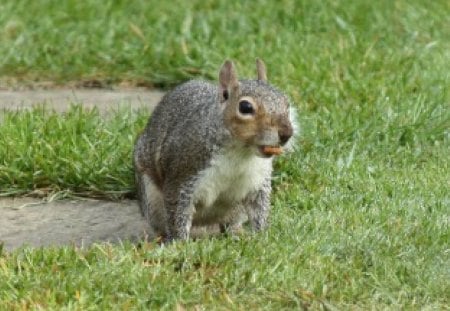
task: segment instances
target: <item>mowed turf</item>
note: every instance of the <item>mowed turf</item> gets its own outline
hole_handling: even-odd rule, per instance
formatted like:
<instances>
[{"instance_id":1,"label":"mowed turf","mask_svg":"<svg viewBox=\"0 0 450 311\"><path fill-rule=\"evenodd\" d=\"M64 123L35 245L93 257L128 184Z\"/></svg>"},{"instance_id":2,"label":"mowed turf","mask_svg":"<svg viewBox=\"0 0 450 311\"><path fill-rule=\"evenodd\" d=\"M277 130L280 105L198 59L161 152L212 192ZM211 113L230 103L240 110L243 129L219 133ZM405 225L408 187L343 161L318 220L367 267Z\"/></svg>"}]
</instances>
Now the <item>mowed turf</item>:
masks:
<instances>
[{"instance_id":1,"label":"mowed turf","mask_svg":"<svg viewBox=\"0 0 450 311\"><path fill-rule=\"evenodd\" d=\"M446 1L384 1L370 2L362 1L170 1L82 1L3 1L0 7L0 69L2 80L12 84L48 80L63 83L69 81L98 81L104 85L122 82L169 87L192 77L216 79L218 69L226 56L235 59L240 76L250 77L255 74L254 58L258 56L266 60L270 81L289 94L298 109L302 130L294 154L277 159L273 185L271 225L266 233L242 235L239 240L229 237L208 238L160 247L151 242L140 245L96 246L82 250L72 247L18 250L11 253L0 251L0 305L8 309L143 309L147 308L184 309L371 309L449 309L450 251L449 209L450 203L449 140L450 4ZM3 112L0 127L0 195L22 194L38 189L49 191L68 191L78 195L120 198L133 195L131 154L134 138L146 121L146 115L122 111L105 120L95 111L85 111L76 106L66 115L58 115L40 108L30 112Z\"/></svg>"}]
</instances>

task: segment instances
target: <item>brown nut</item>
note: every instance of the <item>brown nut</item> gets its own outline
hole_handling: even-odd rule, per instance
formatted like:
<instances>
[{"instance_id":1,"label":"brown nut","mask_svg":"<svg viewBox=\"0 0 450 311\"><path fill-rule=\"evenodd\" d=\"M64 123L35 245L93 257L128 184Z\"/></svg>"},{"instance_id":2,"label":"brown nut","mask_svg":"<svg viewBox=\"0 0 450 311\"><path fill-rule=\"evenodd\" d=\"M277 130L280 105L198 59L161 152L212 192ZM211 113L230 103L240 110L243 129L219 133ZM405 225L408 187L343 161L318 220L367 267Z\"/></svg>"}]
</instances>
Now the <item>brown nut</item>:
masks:
<instances>
[{"instance_id":1,"label":"brown nut","mask_svg":"<svg viewBox=\"0 0 450 311\"><path fill-rule=\"evenodd\" d=\"M265 146L262 148L262 152L267 155L280 155L283 151L281 147L277 146Z\"/></svg>"}]
</instances>

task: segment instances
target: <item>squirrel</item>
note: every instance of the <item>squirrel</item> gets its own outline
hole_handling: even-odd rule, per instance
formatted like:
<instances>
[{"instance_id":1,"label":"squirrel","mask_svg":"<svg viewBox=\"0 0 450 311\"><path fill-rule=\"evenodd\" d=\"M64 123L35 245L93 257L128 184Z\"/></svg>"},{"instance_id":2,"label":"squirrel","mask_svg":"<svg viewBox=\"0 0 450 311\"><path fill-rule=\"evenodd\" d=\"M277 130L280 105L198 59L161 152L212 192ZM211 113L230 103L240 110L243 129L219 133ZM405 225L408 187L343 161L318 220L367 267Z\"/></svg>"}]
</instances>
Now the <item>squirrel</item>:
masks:
<instances>
[{"instance_id":1,"label":"squirrel","mask_svg":"<svg viewBox=\"0 0 450 311\"><path fill-rule=\"evenodd\" d=\"M138 200L141 212L155 233L165 241L188 240L192 226L219 225L221 232L235 230L239 231L245 222L249 222L251 229L258 232L267 226L270 204L272 164L273 158L284 151L292 148L292 135L296 132L295 111L287 96L267 82L266 67L262 60L256 59L257 80L239 80L233 62L227 59L220 69L218 85L203 81L192 80L180 85L165 95L155 108L145 128L136 140L133 157Z\"/></svg>"}]
</instances>

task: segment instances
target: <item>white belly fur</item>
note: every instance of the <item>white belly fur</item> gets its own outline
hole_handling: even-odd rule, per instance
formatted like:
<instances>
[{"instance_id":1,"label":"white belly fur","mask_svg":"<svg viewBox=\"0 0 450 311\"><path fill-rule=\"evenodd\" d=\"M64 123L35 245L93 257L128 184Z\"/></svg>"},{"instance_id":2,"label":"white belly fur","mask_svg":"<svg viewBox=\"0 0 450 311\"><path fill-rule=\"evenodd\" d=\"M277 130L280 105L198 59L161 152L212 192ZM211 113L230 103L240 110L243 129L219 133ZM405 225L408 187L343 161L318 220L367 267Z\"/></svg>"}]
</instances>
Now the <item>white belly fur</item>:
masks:
<instances>
[{"instance_id":1,"label":"white belly fur","mask_svg":"<svg viewBox=\"0 0 450 311\"><path fill-rule=\"evenodd\" d=\"M266 178L270 176L272 169L272 158L262 158L252 154L246 154L238 149L230 149L232 150L218 154L212 158L211 165L206 169L200 173L201 176L196 185L193 200L195 210L194 219L209 218L225 214L229 209L233 207L233 203L242 201L249 193L260 188ZM218 198L223 203L224 199L228 204L217 206Z\"/></svg>"}]
</instances>

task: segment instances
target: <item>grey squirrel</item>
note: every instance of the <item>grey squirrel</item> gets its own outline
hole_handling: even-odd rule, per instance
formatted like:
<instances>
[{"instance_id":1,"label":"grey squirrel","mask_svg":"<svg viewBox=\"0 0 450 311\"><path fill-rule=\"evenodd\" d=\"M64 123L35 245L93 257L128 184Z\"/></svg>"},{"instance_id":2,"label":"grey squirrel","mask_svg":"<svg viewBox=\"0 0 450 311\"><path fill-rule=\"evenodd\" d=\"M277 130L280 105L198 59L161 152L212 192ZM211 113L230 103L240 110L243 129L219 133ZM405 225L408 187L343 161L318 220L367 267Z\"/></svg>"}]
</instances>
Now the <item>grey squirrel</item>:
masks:
<instances>
[{"instance_id":1,"label":"grey squirrel","mask_svg":"<svg viewBox=\"0 0 450 311\"><path fill-rule=\"evenodd\" d=\"M267 82L266 69L262 60L256 59L257 80L238 80L234 64L227 59L220 69L218 85L203 81L192 80L180 85L165 95L155 109L144 130L137 138L134 151L135 180L140 208L154 232L166 241L177 239L189 239L191 226L220 225L221 231L238 230L247 220L253 230L258 231L266 227L270 206L272 162L274 157L290 147L291 137L296 129L295 114L287 96Z\"/></svg>"}]
</instances>

